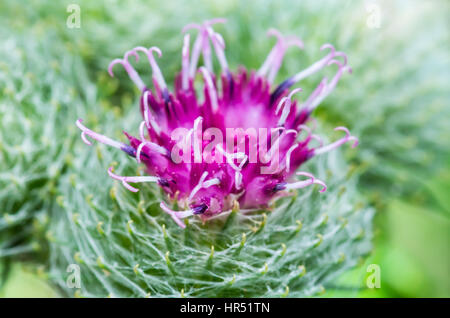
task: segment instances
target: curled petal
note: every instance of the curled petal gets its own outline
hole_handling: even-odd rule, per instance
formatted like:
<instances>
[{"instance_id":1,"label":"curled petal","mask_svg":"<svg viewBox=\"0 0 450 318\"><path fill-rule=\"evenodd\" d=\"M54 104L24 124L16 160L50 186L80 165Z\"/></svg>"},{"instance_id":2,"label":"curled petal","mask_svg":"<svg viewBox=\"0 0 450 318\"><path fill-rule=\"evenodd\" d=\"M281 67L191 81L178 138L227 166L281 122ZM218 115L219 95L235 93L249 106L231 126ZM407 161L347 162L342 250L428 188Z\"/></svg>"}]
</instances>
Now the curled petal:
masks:
<instances>
[{"instance_id":1,"label":"curled petal","mask_svg":"<svg viewBox=\"0 0 450 318\"><path fill-rule=\"evenodd\" d=\"M243 152L231 153L226 152L220 144L216 146L216 149L221 153L222 153L228 163L231 167L232 168L237 171L241 171L244 165L248 159L248 156L244 153ZM241 160L238 167L234 162L235 159L240 160Z\"/></svg>"},{"instance_id":2,"label":"curled petal","mask_svg":"<svg viewBox=\"0 0 450 318\"><path fill-rule=\"evenodd\" d=\"M304 139L306 139L310 138L311 134L311 128L303 124L302 124L297 127L297 130L299 130L299 134L302 130L306 131L307 135L308 136Z\"/></svg>"},{"instance_id":3,"label":"curled petal","mask_svg":"<svg viewBox=\"0 0 450 318\"><path fill-rule=\"evenodd\" d=\"M211 103L212 110L215 114L216 113L219 107L218 102L217 92L211 77L209 73L205 67L200 67L200 72L202 73L205 83L206 87L208 91Z\"/></svg>"},{"instance_id":4,"label":"curled petal","mask_svg":"<svg viewBox=\"0 0 450 318\"><path fill-rule=\"evenodd\" d=\"M180 219L177 214L180 213L171 209L163 202L161 202L160 205L161 209L172 217L172 218L180 227L184 229L186 226Z\"/></svg>"},{"instance_id":5,"label":"curled petal","mask_svg":"<svg viewBox=\"0 0 450 318\"><path fill-rule=\"evenodd\" d=\"M213 31L211 27L209 25L206 29L207 34L211 40L212 43L218 60L223 72L227 72L228 70L228 66L224 51L225 47L225 44L223 39L220 35Z\"/></svg>"},{"instance_id":6,"label":"curled petal","mask_svg":"<svg viewBox=\"0 0 450 318\"><path fill-rule=\"evenodd\" d=\"M121 64L124 68L128 74L130 78L141 91L145 91L145 85L139 75L131 65L128 60L129 56L131 55L135 56L136 61L140 60L137 54L134 50L131 50L126 52L123 59L115 59L109 64L108 68L108 72L111 77L114 77L113 71L113 67L117 64Z\"/></svg>"},{"instance_id":7,"label":"curled petal","mask_svg":"<svg viewBox=\"0 0 450 318\"><path fill-rule=\"evenodd\" d=\"M319 136L315 134L313 134L312 136L311 134L311 138L319 142L320 146L321 147L322 147L324 143L322 138Z\"/></svg>"},{"instance_id":8,"label":"curled petal","mask_svg":"<svg viewBox=\"0 0 450 318\"><path fill-rule=\"evenodd\" d=\"M324 44L320 49L321 51L327 49L331 50L330 51L327 55L318 61L316 62L306 69L300 72L293 76L293 83L295 83L309 76L318 71L327 65L330 60L335 56L335 49L333 45L329 44Z\"/></svg>"},{"instance_id":9,"label":"curled petal","mask_svg":"<svg viewBox=\"0 0 450 318\"><path fill-rule=\"evenodd\" d=\"M89 129L82 124L83 120L79 118L76 122L76 126L82 131L81 136L82 140L87 144L89 145L93 144L86 138L86 135L104 144L123 150L129 146L125 144L111 139L110 138L103 135L97 133Z\"/></svg>"},{"instance_id":10,"label":"curled petal","mask_svg":"<svg viewBox=\"0 0 450 318\"><path fill-rule=\"evenodd\" d=\"M139 127L139 131L141 140L143 140L144 142L145 138L145 130L146 122L144 121L142 121Z\"/></svg>"},{"instance_id":11,"label":"curled petal","mask_svg":"<svg viewBox=\"0 0 450 318\"><path fill-rule=\"evenodd\" d=\"M117 180L121 181L124 186L129 190L133 192L137 192L140 190L136 188L135 188L128 184L128 182L134 183L149 182L156 182L160 179L158 177L150 176L134 176L130 177L126 176L120 176L113 173L113 167L109 167L108 172L109 176L114 179Z\"/></svg>"},{"instance_id":12,"label":"curled petal","mask_svg":"<svg viewBox=\"0 0 450 318\"><path fill-rule=\"evenodd\" d=\"M299 181L294 183L288 184L286 184L284 188L287 190L294 189L298 189L306 187L313 184L317 184L322 186L322 189L318 192L325 192L327 188L325 183L324 182L320 180L315 178L312 174L305 172L298 172L295 174L308 177L309 179L303 181Z\"/></svg>"},{"instance_id":13,"label":"curled petal","mask_svg":"<svg viewBox=\"0 0 450 318\"><path fill-rule=\"evenodd\" d=\"M164 78L160 69L153 55L153 52L156 52L160 58L162 54L161 50L157 47L151 47L147 49L147 48L141 46L139 47L134 48L135 51L141 51L145 53L146 54L152 69L153 75L156 81L161 88L161 89L166 90L167 88Z\"/></svg>"},{"instance_id":14,"label":"curled petal","mask_svg":"<svg viewBox=\"0 0 450 318\"><path fill-rule=\"evenodd\" d=\"M339 52L335 52L335 56L333 57L343 57L344 63L343 61L343 66L347 65L348 59L347 55L343 52L337 51Z\"/></svg>"},{"instance_id":15,"label":"curled petal","mask_svg":"<svg viewBox=\"0 0 450 318\"><path fill-rule=\"evenodd\" d=\"M286 121L289 114L291 110L292 100L292 96L296 93L300 92L303 90L301 88L297 88L293 90L292 91L289 95L288 95L286 100L285 101L282 113L278 122L278 126L283 126Z\"/></svg>"},{"instance_id":16,"label":"curled petal","mask_svg":"<svg viewBox=\"0 0 450 318\"><path fill-rule=\"evenodd\" d=\"M314 154L317 155L325 153L337 148L345 143L349 141L353 141L352 148L356 147L358 145L359 141L357 137L351 135L349 131L346 127L343 127L339 126L341 127L337 127L333 130L338 131L344 131L346 134L346 136L326 146L321 147L314 150Z\"/></svg>"},{"instance_id":17,"label":"curled petal","mask_svg":"<svg viewBox=\"0 0 450 318\"><path fill-rule=\"evenodd\" d=\"M242 180L243 176L241 172L239 171L235 171L235 186L237 190L240 190L242 186Z\"/></svg>"},{"instance_id":18,"label":"curled petal","mask_svg":"<svg viewBox=\"0 0 450 318\"><path fill-rule=\"evenodd\" d=\"M189 80L188 82L189 76L189 52L190 36L191 35L187 34L184 36L184 40L182 52L182 88L186 91L189 87Z\"/></svg>"},{"instance_id":19,"label":"curled petal","mask_svg":"<svg viewBox=\"0 0 450 318\"><path fill-rule=\"evenodd\" d=\"M203 187L203 183L206 178L209 172L205 171L200 178L199 181L195 187L194 187L189 196L189 201L191 201L197 192Z\"/></svg>"},{"instance_id":20,"label":"curled petal","mask_svg":"<svg viewBox=\"0 0 450 318\"><path fill-rule=\"evenodd\" d=\"M288 149L288 150L286 154L286 172L289 172L290 170L290 165L291 153L300 145L296 144L292 146Z\"/></svg>"},{"instance_id":21,"label":"curled petal","mask_svg":"<svg viewBox=\"0 0 450 318\"><path fill-rule=\"evenodd\" d=\"M280 67L285 53L288 47L293 45L297 46L301 49L303 49L303 42L298 38L294 36L290 36L286 37L281 34L278 30L271 28L267 33L268 36L274 36L277 38L277 42L271 50L263 64L260 68L257 73L260 76L265 76L269 72L267 79L270 83L272 83Z\"/></svg>"}]
</instances>

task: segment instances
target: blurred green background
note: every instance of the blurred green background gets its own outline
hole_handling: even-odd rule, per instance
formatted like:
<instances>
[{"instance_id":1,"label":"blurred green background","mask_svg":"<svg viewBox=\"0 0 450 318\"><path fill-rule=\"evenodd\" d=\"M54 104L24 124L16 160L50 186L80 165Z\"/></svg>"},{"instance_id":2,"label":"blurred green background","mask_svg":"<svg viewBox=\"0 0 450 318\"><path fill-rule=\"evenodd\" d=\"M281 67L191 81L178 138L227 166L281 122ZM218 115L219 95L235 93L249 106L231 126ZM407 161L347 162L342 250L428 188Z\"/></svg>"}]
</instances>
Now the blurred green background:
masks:
<instances>
[{"instance_id":1,"label":"blurred green background","mask_svg":"<svg viewBox=\"0 0 450 318\"><path fill-rule=\"evenodd\" d=\"M353 165L362 174L360 188L377 212L374 226L376 234L373 253L357 268L341 277L335 289L327 291L323 297L450 297L450 88L450 24L450 3L446 1L191 1L26 1L2 0L0 6L0 178L0 297L58 297L58 292L47 282L46 265L48 256L47 242L53 238L46 229L49 222L46 212L58 199L55 193L59 176L70 170L71 146L78 136L71 119L109 112L118 116L132 106L138 93L122 72L112 79L105 72L110 61L134 46L159 46L164 53L160 65L169 83L179 69L182 40L181 29L185 24L215 17L227 17L227 25L217 27L227 43L226 53L232 69L242 64L249 68L259 68L275 40L265 37L268 28L276 28L285 34L297 34L305 43L305 50L289 49L277 79L279 82L318 59L320 45L329 42L348 54L354 73L342 79L334 93L317 110L316 115L325 126L345 125L362 140ZM368 264L379 264L381 271L381 289L366 289L367 268ZM72 3L79 4L81 11L81 28L67 28L67 6ZM300 84L306 91L312 90L320 76ZM144 70L146 66L140 63L137 70Z\"/></svg>"}]
</instances>

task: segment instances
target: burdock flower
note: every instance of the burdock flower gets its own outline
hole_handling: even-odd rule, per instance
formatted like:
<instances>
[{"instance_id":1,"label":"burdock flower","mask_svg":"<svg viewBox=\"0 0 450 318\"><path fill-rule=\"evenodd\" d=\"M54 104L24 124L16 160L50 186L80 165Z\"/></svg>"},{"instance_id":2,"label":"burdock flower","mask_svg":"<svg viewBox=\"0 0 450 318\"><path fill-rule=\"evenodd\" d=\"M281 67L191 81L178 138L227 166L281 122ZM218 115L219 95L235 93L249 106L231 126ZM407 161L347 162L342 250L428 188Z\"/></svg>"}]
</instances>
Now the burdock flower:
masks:
<instances>
[{"instance_id":1,"label":"burdock flower","mask_svg":"<svg viewBox=\"0 0 450 318\"><path fill-rule=\"evenodd\" d=\"M108 69L110 75L114 76L113 67L120 63L141 92L140 108L143 118L139 128L139 138L126 133L130 144L124 144L92 131L83 125L80 118L76 123L82 132L81 137L86 144L91 144L87 137L122 150L146 166L147 176L121 176L114 173L111 167L107 170L111 177L121 182L129 191L139 191L129 183L155 182L168 194L167 203L161 201L161 208L173 218L182 228L186 225L180 220L198 214L204 221L222 212L240 208L243 212L268 208L273 201L288 194L290 190L318 184L324 192L326 185L308 172L296 172L303 163L313 157L330 151L351 140L356 147L358 140L343 126L334 129L344 131L345 137L325 146L320 138L312 133L313 127L306 126L311 120L311 113L334 89L343 74L351 71L345 54L336 50L331 44L322 45L321 50L327 50L327 54L315 63L284 81L276 87L273 83L288 46L303 48L303 42L295 37L285 37L275 30L270 30L268 34L277 37L277 42L258 71L251 71L241 68L235 72L230 71L225 55L225 44L222 36L213 30L212 24L223 23L224 19L214 19L201 24L192 24L185 27L183 33L193 28L199 31L190 52L190 34L184 36L181 72L175 77L174 92L170 92L155 58L154 53L161 57L161 51L156 47L137 47L125 53L123 59L113 60ZM294 100L294 95L301 92L300 88L290 89L304 78L334 64L338 68L332 79L323 78L313 92L301 104ZM146 54L152 70L152 88L146 85L130 63L131 56L138 62L140 53ZM221 74L214 73L212 60L213 49L221 68ZM198 73L202 81L202 95L194 84ZM170 209L169 204L176 202L180 210ZM198 66L201 56L204 66ZM302 180L294 180L297 175Z\"/></svg>"}]
</instances>

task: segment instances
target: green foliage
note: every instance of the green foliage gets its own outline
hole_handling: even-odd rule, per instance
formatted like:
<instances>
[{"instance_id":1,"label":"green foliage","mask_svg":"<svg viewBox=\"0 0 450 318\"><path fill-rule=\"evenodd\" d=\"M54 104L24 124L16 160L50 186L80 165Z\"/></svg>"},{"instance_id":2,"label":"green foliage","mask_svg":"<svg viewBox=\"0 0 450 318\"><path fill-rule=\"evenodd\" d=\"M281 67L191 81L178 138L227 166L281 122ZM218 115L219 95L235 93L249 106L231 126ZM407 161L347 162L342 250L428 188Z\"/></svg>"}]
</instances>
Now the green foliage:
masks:
<instances>
[{"instance_id":1,"label":"green foliage","mask_svg":"<svg viewBox=\"0 0 450 318\"><path fill-rule=\"evenodd\" d=\"M47 209L52 205L59 178L65 171L70 160L71 139L67 137L67 127L59 125L70 111L70 88L74 93L74 88L69 86L71 82L58 80L61 75L60 66L54 59L52 66L44 65L40 59L46 50L36 42L29 42L17 35L13 37L2 33L3 42L0 51L0 89L2 96L0 107L0 163L0 258L40 250L42 241L31 241L30 237L35 234L41 237L48 221ZM55 142L55 139L63 137L64 142ZM51 54L46 55L51 62ZM65 74L73 72L69 69Z\"/></svg>"}]
</instances>

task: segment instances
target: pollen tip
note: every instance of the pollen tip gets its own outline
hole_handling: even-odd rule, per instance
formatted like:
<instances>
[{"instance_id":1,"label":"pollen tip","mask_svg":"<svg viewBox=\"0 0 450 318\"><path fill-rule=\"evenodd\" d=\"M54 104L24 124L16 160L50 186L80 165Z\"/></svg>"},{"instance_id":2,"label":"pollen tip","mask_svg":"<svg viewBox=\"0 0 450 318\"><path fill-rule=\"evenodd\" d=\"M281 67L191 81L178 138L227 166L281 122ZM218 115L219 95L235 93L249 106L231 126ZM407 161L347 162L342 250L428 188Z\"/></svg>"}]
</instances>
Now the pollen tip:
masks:
<instances>
[{"instance_id":1,"label":"pollen tip","mask_svg":"<svg viewBox=\"0 0 450 318\"><path fill-rule=\"evenodd\" d=\"M164 187L168 187L169 185L169 181L165 178L159 178L158 183L160 186Z\"/></svg>"},{"instance_id":2,"label":"pollen tip","mask_svg":"<svg viewBox=\"0 0 450 318\"><path fill-rule=\"evenodd\" d=\"M284 182L280 182L282 183L277 184L273 187L272 191L275 192L281 191L286 189L286 184L288 183Z\"/></svg>"},{"instance_id":3,"label":"pollen tip","mask_svg":"<svg viewBox=\"0 0 450 318\"><path fill-rule=\"evenodd\" d=\"M208 208L208 206L206 204L202 203L202 204L192 208L193 212L194 215L203 214Z\"/></svg>"}]
</instances>

